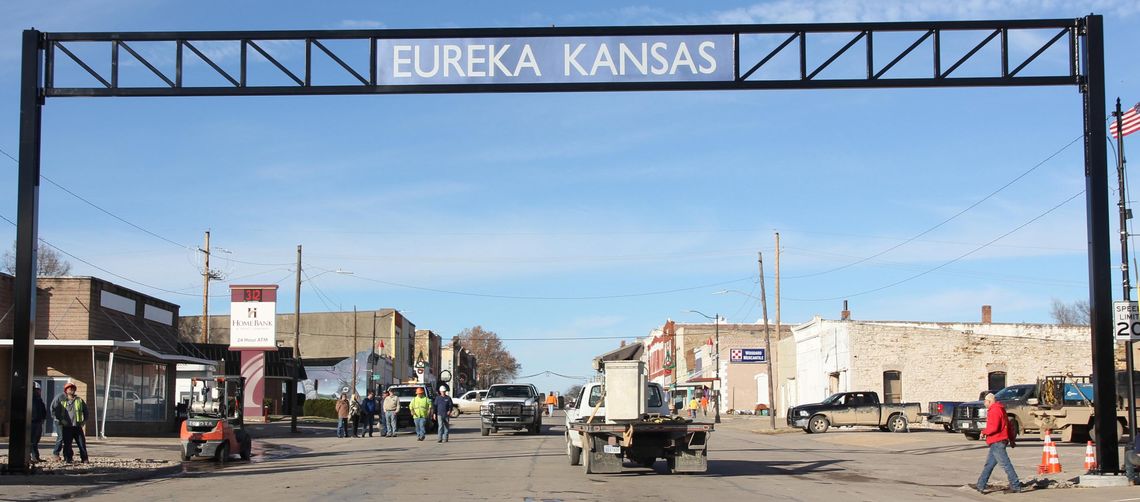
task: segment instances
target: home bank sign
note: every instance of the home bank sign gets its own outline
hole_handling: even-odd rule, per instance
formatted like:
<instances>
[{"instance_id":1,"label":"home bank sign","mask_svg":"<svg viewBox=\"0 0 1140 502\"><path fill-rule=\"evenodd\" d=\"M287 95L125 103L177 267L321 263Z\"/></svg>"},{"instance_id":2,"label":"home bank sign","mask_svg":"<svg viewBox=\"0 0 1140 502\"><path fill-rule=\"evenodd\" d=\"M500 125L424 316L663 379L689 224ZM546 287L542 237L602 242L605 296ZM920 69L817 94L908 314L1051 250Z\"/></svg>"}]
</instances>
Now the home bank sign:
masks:
<instances>
[{"instance_id":1,"label":"home bank sign","mask_svg":"<svg viewBox=\"0 0 1140 502\"><path fill-rule=\"evenodd\" d=\"M563 83L732 81L734 77L734 44L732 35L648 35L644 36L480 38L445 39L377 39L377 77L379 85L488 84L558 84Z\"/></svg>"}]
</instances>

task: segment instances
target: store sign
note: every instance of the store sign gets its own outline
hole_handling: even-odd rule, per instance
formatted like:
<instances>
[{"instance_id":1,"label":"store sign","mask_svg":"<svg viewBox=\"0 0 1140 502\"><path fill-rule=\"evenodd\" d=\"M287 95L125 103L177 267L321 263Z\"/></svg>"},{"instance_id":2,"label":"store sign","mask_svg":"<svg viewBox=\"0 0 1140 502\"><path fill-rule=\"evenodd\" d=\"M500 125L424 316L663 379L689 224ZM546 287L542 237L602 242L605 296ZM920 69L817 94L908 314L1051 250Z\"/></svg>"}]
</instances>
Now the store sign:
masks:
<instances>
[{"instance_id":1,"label":"store sign","mask_svg":"<svg viewBox=\"0 0 1140 502\"><path fill-rule=\"evenodd\" d=\"M275 322L276 312L276 285L257 285L253 286L231 286L230 341L230 350L276 350Z\"/></svg>"},{"instance_id":2,"label":"store sign","mask_svg":"<svg viewBox=\"0 0 1140 502\"><path fill-rule=\"evenodd\" d=\"M666 35L481 38L447 39L378 39L377 44L377 77L379 85L521 84L618 83L732 81L735 77L735 52L733 35L723 34L705 35Z\"/></svg>"},{"instance_id":3,"label":"store sign","mask_svg":"<svg viewBox=\"0 0 1140 502\"><path fill-rule=\"evenodd\" d=\"M766 349L762 348L743 348L741 349L730 349L730 363L767 363Z\"/></svg>"}]
</instances>

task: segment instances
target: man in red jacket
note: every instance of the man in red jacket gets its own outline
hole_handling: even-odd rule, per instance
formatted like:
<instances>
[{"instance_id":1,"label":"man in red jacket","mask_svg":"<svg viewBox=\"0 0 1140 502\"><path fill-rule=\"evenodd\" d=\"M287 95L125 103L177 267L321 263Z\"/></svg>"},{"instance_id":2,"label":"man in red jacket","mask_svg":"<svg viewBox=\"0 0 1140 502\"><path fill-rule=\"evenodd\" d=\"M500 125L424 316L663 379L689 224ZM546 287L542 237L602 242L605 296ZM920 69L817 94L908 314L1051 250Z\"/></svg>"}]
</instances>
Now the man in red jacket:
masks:
<instances>
[{"instance_id":1,"label":"man in red jacket","mask_svg":"<svg viewBox=\"0 0 1140 502\"><path fill-rule=\"evenodd\" d=\"M970 487L984 494L987 488L988 480L995 466L1000 463L1005 471L1009 482L1008 492L1015 493L1022 491L1022 487L1008 455L1007 449L1011 443L1009 432L1010 424L1004 406L996 400L994 394L990 393L985 396L985 404L987 408L987 421L986 426L982 433L986 438L988 453L986 461L977 484Z\"/></svg>"}]
</instances>

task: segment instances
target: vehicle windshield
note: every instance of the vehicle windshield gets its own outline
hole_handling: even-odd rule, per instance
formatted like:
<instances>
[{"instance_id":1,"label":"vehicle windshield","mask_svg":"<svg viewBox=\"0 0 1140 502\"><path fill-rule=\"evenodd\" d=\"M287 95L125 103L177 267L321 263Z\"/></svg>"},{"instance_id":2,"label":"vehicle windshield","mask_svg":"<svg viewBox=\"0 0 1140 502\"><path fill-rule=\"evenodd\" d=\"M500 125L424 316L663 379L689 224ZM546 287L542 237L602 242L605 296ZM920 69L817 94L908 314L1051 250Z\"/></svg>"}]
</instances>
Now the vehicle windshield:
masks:
<instances>
[{"instance_id":1,"label":"vehicle windshield","mask_svg":"<svg viewBox=\"0 0 1140 502\"><path fill-rule=\"evenodd\" d=\"M1008 387L996 393L995 396L996 400L1001 401L1016 400L1026 396L1032 389L1032 387L1027 386L1023 387Z\"/></svg>"},{"instance_id":2,"label":"vehicle windshield","mask_svg":"<svg viewBox=\"0 0 1140 502\"><path fill-rule=\"evenodd\" d=\"M494 398L508 397L525 398L534 397L531 387L526 385L505 385L503 386L497 386L489 390L489 397Z\"/></svg>"},{"instance_id":3,"label":"vehicle windshield","mask_svg":"<svg viewBox=\"0 0 1140 502\"><path fill-rule=\"evenodd\" d=\"M388 390L394 395L398 397L415 397L417 387L393 387Z\"/></svg>"}]
</instances>

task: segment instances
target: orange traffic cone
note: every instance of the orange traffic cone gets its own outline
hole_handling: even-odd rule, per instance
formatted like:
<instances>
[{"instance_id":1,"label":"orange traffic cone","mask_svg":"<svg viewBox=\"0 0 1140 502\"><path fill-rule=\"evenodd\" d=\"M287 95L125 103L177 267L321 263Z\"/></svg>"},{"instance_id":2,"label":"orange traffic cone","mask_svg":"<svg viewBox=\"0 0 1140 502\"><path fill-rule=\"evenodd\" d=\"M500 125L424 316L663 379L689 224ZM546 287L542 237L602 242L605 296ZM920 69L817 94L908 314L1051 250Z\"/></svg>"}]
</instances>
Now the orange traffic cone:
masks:
<instances>
[{"instance_id":1,"label":"orange traffic cone","mask_svg":"<svg viewBox=\"0 0 1140 502\"><path fill-rule=\"evenodd\" d=\"M1038 467L1038 474L1044 474L1048 473L1049 469L1050 456L1049 451L1050 445L1052 442L1050 434L1048 430L1043 431L1044 438L1041 462Z\"/></svg>"},{"instance_id":2,"label":"orange traffic cone","mask_svg":"<svg viewBox=\"0 0 1140 502\"><path fill-rule=\"evenodd\" d=\"M1062 472L1062 467L1059 460L1059 456L1055 445L1050 436L1048 445L1049 451L1048 475Z\"/></svg>"},{"instance_id":3,"label":"orange traffic cone","mask_svg":"<svg viewBox=\"0 0 1140 502\"><path fill-rule=\"evenodd\" d=\"M1084 467L1085 470L1090 472L1095 470L1099 467L1097 465L1096 454L1093 441L1088 441L1086 449Z\"/></svg>"}]
</instances>

